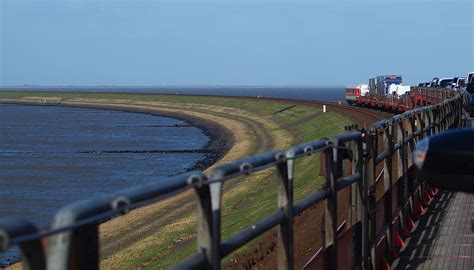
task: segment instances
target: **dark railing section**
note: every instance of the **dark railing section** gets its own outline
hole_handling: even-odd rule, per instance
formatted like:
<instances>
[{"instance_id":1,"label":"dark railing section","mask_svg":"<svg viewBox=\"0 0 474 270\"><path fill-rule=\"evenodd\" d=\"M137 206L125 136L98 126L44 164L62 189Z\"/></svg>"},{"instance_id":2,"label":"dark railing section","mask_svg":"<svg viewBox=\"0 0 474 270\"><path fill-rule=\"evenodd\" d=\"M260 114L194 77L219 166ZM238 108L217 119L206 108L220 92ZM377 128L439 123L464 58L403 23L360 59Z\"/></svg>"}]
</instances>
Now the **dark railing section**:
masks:
<instances>
[{"instance_id":1,"label":"dark railing section","mask_svg":"<svg viewBox=\"0 0 474 270\"><path fill-rule=\"evenodd\" d=\"M453 91L450 98L438 104L413 110L376 123L368 129L348 132L329 139L326 138L295 146L286 151L274 151L225 164L215 169L208 176L201 172L192 172L175 177L163 182L139 186L106 196L77 202L62 209L56 214L51 230L39 231L30 221L9 217L0 219L0 249L4 250L17 244L22 252L24 266L29 269L99 269L99 225L111 218L125 214L132 210L193 188L197 196L197 235L198 251L174 267L174 269L219 269L223 258L258 236L276 227L278 232L277 243L278 269L293 269L294 262L293 217L324 200L323 235L322 246L308 262L304 268L344 269L357 266L367 269L377 269L395 258L400 247L399 238L410 233L411 219L419 216L419 208L423 206L425 193L433 190L413 177L412 152L417 141L424 137L460 125L462 99ZM221 240L221 212L222 184L227 180L248 175L268 168L276 168L277 196L277 210L251 226L240 231L225 239ZM293 187L295 179L295 161L316 153L324 154L326 183L322 189L316 191L296 203L293 198ZM350 205L346 220L338 224L337 193L344 189L349 189ZM350 160L351 172L343 174L343 160Z\"/></svg>"}]
</instances>

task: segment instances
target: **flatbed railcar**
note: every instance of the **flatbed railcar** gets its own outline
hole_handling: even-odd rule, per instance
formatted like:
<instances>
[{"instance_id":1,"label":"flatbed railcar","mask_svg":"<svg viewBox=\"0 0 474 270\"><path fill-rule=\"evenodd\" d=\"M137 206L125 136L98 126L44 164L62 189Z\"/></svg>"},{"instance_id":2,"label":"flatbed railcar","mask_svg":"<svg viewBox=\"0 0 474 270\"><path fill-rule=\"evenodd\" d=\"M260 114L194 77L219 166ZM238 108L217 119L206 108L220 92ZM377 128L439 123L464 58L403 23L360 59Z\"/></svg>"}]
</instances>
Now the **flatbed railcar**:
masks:
<instances>
[{"instance_id":1,"label":"flatbed railcar","mask_svg":"<svg viewBox=\"0 0 474 270\"><path fill-rule=\"evenodd\" d=\"M429 105L437 104L450 97L451 97L454 91L441 88L412 87L410 91L402 96L378 94L370 93L364 96L357 96L352 104L357 106L388 110L386 111L402 112Z\"/></svg>"}]
</instances>

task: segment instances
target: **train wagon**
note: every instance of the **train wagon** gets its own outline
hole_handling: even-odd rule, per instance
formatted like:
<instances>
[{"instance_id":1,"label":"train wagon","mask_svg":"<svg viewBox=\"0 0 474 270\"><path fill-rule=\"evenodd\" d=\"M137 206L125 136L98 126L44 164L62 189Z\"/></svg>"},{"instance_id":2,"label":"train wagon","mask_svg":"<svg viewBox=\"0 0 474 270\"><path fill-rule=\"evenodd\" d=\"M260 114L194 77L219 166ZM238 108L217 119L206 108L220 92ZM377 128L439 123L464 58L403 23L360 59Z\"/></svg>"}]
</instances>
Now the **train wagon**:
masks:
<instances>
[{"instance_id":1,"label":"train wagon","mask_svg":"<svg viewBox=\"0 0 474 270\"><path fill-rule=\"evenodd\" d=\"M346 100L349 105L355 105L356 101L356 98L360 96L361 95L360 88L346 88Z\"/></svg>"},{"instance_id":2,"label":"train wagon","mask_svg":"<svg viewBox=\"0 0 474 270\"><path fill-rule=\"evenodd\" d=\"M355 105L357 97L364 96L368 94L369 90L368 85L361 84L354 88L346 88L346 100L349 105Z\"/></svg>"}]
</instances>

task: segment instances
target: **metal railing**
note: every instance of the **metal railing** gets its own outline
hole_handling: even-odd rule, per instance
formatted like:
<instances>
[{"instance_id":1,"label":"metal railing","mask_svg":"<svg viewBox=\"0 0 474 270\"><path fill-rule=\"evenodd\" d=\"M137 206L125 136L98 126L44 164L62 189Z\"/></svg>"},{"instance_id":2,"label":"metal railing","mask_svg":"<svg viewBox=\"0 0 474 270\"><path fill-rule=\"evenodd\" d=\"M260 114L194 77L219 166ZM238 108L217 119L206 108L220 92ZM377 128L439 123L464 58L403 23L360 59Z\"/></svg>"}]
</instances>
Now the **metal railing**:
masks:
<instances>
[{"instance_id":1,"label":"metal railing","mask_svg":"<svg viewBox=\"0 0 474 270\"><path fill-rule=\"evenodd\" d=\"M368 129L348 132L329 139L322 139L295 146L286 151L272 151L219 166L207 175L201 172L190 172L162 182L144 185L124 190L117 193L74 203L62 209L56 214L52 227L45 231L40 231L28 220L12 217L0 218L0 249L4 250L15 245L20 246L24 268L29 269L99 269L99 225L110 218L125 214L132 210L190 189L194 190L197 196L197 237L198 251L174 267L174 269L220 269L223 258L252 240L275 227L278 232L277 243L278 269L294 269L294 217L319 202L325 201L324 208L322 247L304 267L312 268L322 265L329 269L341 269L351 266L360 266L364 269L377 269L384 260L390 261L397 248L394 239L400 230L406 230L405 220L417 212L416 208L428 187L415 178L412 168L412 153L416 142L423 137L460 125L462 100L456 92L450 98L439 104L412 110L374 124ZM222 184L227 180L249 175L269 168L276 168L277 198L277 210L251 226L239 231L226 239L221 239L221 212ZM293 196L293 189L295 178L295 161L318 152L324 154L326 186L295 203ZM337 193L344 189L349 189L351 202L343 228L338 223ZM344 177L342 170L344 160L350 160L352 171ZM338 258L344 248L350 256L345 259ZM340 241L344 241L345 245L339 245Z\"/></svg>"}]
</instances>

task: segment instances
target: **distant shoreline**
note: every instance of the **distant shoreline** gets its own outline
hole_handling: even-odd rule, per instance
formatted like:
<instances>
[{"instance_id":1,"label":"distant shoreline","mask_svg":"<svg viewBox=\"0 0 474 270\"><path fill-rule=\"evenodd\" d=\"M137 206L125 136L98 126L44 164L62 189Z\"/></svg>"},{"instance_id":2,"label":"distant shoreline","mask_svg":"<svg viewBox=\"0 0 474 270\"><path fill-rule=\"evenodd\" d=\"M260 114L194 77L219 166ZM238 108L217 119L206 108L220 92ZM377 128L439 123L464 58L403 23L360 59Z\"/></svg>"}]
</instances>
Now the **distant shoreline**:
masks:
<instances>
[{"instance_id":1,"label":"distant shoreline","mask_svg":"<svg viewBox=\"0 0 474 270\"><path fill-rule=\"evenodd\" d=\"M271 88L336 88L346 87L343 85L277 85L141 85L98 85L97 86L91 85L78 86L72 85L59 85L55 86L41 85L12 85L8 86L0 86L0 90L19 89L19 90L24 89L88 89L86 88L95 89L129 89L152 88L156 89L179 88L208 88L223 89L246 88L252 89Z\"/></svg>"}]
</instances>

